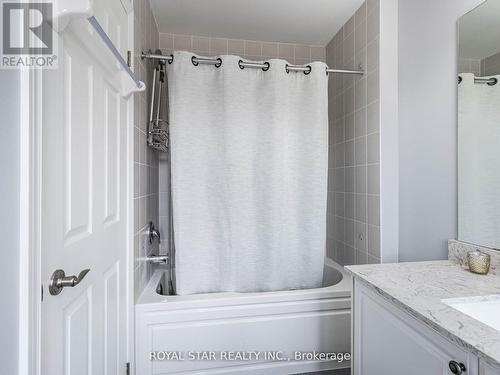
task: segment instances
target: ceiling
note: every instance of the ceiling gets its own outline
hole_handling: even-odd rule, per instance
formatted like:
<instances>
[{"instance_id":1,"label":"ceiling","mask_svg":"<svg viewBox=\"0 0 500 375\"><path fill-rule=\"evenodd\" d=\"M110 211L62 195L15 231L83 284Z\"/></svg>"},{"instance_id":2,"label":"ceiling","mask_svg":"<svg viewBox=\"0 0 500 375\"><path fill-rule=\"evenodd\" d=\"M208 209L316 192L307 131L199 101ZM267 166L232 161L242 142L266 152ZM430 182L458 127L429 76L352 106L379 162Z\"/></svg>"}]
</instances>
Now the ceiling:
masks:
<instances>
[{"instance_id":1,"label":"ceiling","mask_svg":"<svg viewBox=\"0 0 500 375\"><path fill-rule=\"evenodd\" d=\"M459 35L460 57L482 59L500 52L500 0L488 0L464 16L459 21Z\"/></svg>"},{"instance_id":2,"label":"ceiling","mask_svg":"<svg viewBox=\"0 0 500 375\"><path fill-rule=\"evenodd\" d=\"M350 18L363 2L363 0L150 0L160 32L225 38L319 45L325 46L349 18Z\"/></svg>"}]
</instances>

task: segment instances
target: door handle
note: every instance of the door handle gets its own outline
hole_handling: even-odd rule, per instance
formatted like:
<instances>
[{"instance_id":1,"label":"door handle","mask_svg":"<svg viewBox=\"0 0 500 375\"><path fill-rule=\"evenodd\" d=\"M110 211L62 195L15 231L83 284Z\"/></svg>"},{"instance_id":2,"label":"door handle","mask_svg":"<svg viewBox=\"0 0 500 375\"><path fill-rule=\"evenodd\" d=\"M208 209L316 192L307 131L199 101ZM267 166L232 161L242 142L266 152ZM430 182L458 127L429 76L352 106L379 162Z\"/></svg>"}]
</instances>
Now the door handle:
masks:
<instances>
[{"instance_id":1,"label":"door handle","mask_svg":"<svg viewBox=\"0 0 500 375\"><path fill-rule=\"evenodd\" d=\"M51 282L49 286L49 291L51 295L56 295L60 294L64 287L74 287L78 285L90 270L91 269L86 269L82 270L78 276L66 276L64 270L58 269L52 274L51 278Z\"/></svg>"}]
</instances>

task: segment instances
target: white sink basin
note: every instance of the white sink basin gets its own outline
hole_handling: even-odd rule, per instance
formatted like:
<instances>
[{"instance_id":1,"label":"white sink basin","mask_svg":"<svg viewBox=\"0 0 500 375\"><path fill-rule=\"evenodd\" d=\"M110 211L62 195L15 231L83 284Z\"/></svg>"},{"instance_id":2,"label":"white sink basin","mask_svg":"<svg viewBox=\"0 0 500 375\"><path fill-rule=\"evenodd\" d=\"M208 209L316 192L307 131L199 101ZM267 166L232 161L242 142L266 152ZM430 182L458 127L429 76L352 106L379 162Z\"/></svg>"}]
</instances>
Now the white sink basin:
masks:
<instances>
[{"instance_id":1,"label":"white sink basin","mask_svg":"<svg viewBox=\"0 0 500 375\"><path fill-rule=\"evenodd\" d=\"M500 295L490 295L488 296L480 296L460 298L444 299L442 302L463 313L499 331L500 331Z\"/></svg>"}]
</instances>

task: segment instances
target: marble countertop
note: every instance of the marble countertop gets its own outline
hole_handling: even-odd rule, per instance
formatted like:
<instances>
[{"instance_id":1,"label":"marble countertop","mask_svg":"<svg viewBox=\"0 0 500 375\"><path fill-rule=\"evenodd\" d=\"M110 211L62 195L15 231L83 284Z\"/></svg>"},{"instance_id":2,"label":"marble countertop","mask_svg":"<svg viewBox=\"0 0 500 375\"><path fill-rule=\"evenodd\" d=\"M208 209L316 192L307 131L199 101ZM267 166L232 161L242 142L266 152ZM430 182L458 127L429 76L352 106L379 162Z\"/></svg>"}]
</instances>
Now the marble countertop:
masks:
<instances>
[{"instance_id":1,"label":"marble countertop","mask_svg":"<svg viewBox=\"0 0 500 375\"><path fill-rule=\"evenodd\" d=\"M500 276L490 275L477 275L470 272L455 262L447 261L436 261L350 266L344 267L358 280L398 306L450 340L465 348L494 365L500 365L500 332L464 314L441 301L443 299L474 296L484 296L500 294Z\"/></svg>"}]
</instances>

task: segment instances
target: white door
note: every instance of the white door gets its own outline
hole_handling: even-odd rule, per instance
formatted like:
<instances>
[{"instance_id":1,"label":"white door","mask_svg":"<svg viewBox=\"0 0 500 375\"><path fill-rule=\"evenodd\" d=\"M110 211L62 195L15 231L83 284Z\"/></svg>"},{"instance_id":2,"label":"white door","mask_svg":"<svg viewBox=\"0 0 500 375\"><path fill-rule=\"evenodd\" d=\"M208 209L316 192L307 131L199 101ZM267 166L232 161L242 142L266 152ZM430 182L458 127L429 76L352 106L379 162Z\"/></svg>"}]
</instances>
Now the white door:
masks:
<instances>
[{"instance_id":1,"label":"white door","mask_svg":"<svg viewBox=\"0 0 500 375\"><path fill-rule=\"evenodd\" d=\"M130 157L128 147L129 101L122 97L116 61L83 43L82 38L101 43L86 20L72 22L67 29L59 34L58 70L42 72L42 188L41 269L43 285L43 298L41 312L41 375L78 374L125 374L127 358L127 289L126 285L128 224L127 219L129 169L126 164ZM124 56L128 46L128 15L119 0L95 1L95 16ZM64 270L67 276L77 275L84 269L91 270L77 286L64 288L59 295L50 295L49 288L51 276L56 269Z\"/></svg>"}]
</instances>

